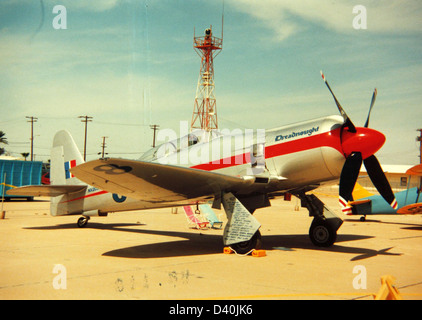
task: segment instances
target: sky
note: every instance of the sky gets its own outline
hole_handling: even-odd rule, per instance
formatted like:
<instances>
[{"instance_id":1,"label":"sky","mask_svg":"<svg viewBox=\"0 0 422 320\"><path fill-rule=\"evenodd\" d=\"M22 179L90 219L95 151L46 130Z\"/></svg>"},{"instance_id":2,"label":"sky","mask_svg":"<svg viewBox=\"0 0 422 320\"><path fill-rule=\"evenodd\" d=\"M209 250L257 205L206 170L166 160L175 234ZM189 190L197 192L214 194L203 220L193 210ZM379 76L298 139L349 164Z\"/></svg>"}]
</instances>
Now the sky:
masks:
<instances>
[{"instance_id":1,"label":"sky","mask_svg":"<svg viewBox=\"0 0 422 320\"><path fill-rule=\"evenodd\" d=\"M105 135L107 156L136 159L151 147L153 134L150 125L157 124L162 129L179 130L180 121L191 121L201 60L193 48L193 35L201 36L206 28L212 27L214 35L220 37L223 31L223 49L214 61L215 83L219 127L228 129L271 128L338 113L336 106L320 75L322 70L341 104L356 126L364 126L374 88L379 92L371 116L370 127L383 132L388 140L376 155L382 164L418 164L419 160L418 128L422 128L422 2L418 0L361 0L357 1L335 0L224 0L218 1L180 0L1 0L0 8L0 130L5 132L10 145L3 146L13 157L30 150L31 126L26 117L37 117L34 127L34 159L48 161L54 133L65 128L71 133L82 152L84 143L84 124L78 116L90 116L93 120L88 125L87 160L97 159ZM353 11L356 5L364 6L365 11ZM222 31L222 12L225 26Z\"/></svg>"}]
</instances>

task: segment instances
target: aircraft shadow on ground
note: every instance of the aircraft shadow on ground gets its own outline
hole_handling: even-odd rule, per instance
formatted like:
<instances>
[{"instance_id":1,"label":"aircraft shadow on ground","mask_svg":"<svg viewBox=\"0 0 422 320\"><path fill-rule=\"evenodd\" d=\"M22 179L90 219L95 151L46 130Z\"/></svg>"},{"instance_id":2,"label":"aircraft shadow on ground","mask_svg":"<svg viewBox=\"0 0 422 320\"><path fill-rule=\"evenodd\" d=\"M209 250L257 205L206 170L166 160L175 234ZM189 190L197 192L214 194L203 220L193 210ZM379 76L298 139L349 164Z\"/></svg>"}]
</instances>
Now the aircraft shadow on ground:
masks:
<instances>
[{"instance_id":1,"label":"aircraft shadow on ground","mask_svg":"<svg viewBox=\"0 0 422 320\"><path fill-rule=\"evenodd\" d=\"M422 225L420 224L411 223L405 222L397 222L385 221L373 219L368 219L368 218L364 221L363 222L351 219L346 219L343 221L347 222L364 223L369 223L388 224L401 226L400 225L405 226L407 227L403 227L400 229L411 230L418 230L422 231Z\"/></svg>"},{"instance_id":2,"label":"aircraft shadow on ground","mask_svg":"<svg viewBox=\"0 0 422 320\"><path fill-rule=\"evenodd\" d=\"M136 223L120 223L112 224L90 223L86 228L154 235L166 237L183 238L175 241L163 241L155 243L116 249L103 253L103 256L141 259L186 256L214 254L222 253L223 249L222 236L223 230L220 235L208 234L206 230L202 230L197 232L187 232L165 231L135 228L145 226L144 224ZM339 245L339 243L373 238L373 236L342 234L338 235L336 243L332 246L327 248L317 247L312 244L307 234L297 234L295 235L272 235L262 236L263 249L269 251L275 250L292 251L297 249L314 250L343 253L355 255L349 260L354 261L370 258L379 255L401 255L401 253L392 253L388 251L394 247L377 250L366 248L345 246ZM41 230L79 229L74 223L51 226L29 227L24 229Z\"/></svg>"}]
</instances>

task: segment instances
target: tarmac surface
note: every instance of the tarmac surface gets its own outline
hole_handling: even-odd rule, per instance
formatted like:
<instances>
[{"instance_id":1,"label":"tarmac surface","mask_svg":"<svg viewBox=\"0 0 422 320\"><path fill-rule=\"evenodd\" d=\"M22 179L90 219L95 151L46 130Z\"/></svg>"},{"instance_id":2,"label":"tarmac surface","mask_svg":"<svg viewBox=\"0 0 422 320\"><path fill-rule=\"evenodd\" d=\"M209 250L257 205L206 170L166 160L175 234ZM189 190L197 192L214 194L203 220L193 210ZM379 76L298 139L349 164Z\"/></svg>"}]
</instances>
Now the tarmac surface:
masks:
<instances>
[{"instance_id":1,"label":"tarmac surface","mask_svg":"<svg viewBox=\"0 0 422 320\"><path fill-rule=\"evenodd\" d=\"M293 197L291 202L273 199L271 207L257 210L254 215L261 222L262 248L267 251L264 257L243 256L223 253L222 230L199 230L190 228L182 208L172 215L170 208L119 213L112 213L107 217L92 217L85 229L76 226L77 216L53 217L49 215L49 199L38 198L34 201L12 201L4 203L5 219L0 220L0 299L173 299L177 300L186 299L266 299L363 299L372 300L381 287L380 276L391 275L396 278L395 285L404 299L417 300L422 299L422 215L402 216L397 215L367 216L367 221L361 223L358 216L342 216L345 221L338 231L337 242L331 248L317 248L310 242L308 232L312 219L305 208L295 209L299 201ZM318 195L332 209L341 216L336 196ZM221 210L221 219L226 222L225 214Z\"/></svg>"}]
</instances>

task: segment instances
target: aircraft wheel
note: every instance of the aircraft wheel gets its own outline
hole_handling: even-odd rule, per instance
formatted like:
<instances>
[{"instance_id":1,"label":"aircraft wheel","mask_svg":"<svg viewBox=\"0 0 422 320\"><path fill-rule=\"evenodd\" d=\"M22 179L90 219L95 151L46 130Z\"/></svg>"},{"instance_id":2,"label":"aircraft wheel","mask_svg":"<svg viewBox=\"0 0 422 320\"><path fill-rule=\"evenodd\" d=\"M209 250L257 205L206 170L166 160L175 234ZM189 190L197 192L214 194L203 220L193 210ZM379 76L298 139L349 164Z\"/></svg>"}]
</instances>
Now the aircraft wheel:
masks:
<instances>
[{"instance_id":1,"label":"aircraft wheel","mask_svg":"<svg viewBox=\"0 0 422 320\"><path fill-rule=\"evenodd\" d=\"M362 216L361 218L360 216L360 221L362 222L366 221L366 216Z\"/></svg>"},{"instance_id":2,"label":"aircraft wheel","mask_svg":"<svg viewBox=\"0 0 422 320\"><path fill-rule=\"evenodd\" d=\"M252 250L255 249L259 249L261 246L261 235L259 229L250 240L230 245L230 246L236 253L241 254L246 254Z\"/></svg>"},{"instance_id":3,"label":"aircraft wheel","mask_svg":"<svg viewBox=\"0 0 422 320\"><path fill-rule=\"evenodd\" d=\"M86 226L89 220L89 218L87 217L80 217L77 222L78 227L80 227L81 228Z\"/></svg>"},{"instance_id":4,"label":"aircraft wheel","mask_svg":"<svg viewBox=\"0 0 422 320\"><path fill-rule=\"evenodd\" d=\"M334 230L332 226L325 221L321 220L314 220L311 225L309 232L309 235L312 242L315 246L323 247L327 247L331 246L335 242L337 235L336 230Z\"/></svg>"}]
</instances>

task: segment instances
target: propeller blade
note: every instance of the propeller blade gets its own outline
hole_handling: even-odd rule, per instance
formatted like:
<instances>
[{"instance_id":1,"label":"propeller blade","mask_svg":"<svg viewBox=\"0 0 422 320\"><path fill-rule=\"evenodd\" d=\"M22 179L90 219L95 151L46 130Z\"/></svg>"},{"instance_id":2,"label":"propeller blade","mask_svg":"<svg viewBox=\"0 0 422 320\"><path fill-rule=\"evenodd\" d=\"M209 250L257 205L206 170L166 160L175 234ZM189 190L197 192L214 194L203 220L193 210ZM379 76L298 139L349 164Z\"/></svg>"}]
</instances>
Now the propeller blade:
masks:
<instances>
[{"instance_id":1,"label":"propeller blade","mask_svg":"<svg viewBox=\"0 0 422 320\"><path fill-rule=\"evenodd\" d=\"M340 113L342 116L344 120L344 126L346 126L350 129L347 131L355 133L356 131L356 129L354 125L346 113L337 99L331 88L328 83L322 71L320 71L322 78L324 81L324 82L332 95Z\"/></svg>"},{"instance_id":2,"label":"propeller blade","mask_svg":"<svg viewBox=\"0 0 422 320\"><path fill-rule=\"evenodd\" d=\"M372 98L371 103L368 114L367 119L364 126L366 128L368 128L369 124L369 120L373 105L374 105L376 98L377 94L377 90L375 87Z\"/></svg>"},{"instance_id":3,"label":"propeller blade","mask_svg":"<svg viewBox=\"0 0 422 320\"><path fill-rule=\"evenodd\" d=\"M393 209L397 209L397 202L395 198L394 194L388 181L376 157L373 155L363 161L368 174L371 180L378 191L381 195L390 205Z\"/></svg>"},{"instance_id":4,"label":"propeller blade","mask_svg":"<svg viewBox=\"0 0 422 320\"><path fill-rule=\"evenodd\" d=\"M356 183L362 163L362 156L360 152L355 152L351 154L351 155L347 157L340 176L339 195L339 202L343 209L343 213L347 214L351 209L348 205L348 201L352 200L352 192Z\"/></svg>"}]
</instances>

